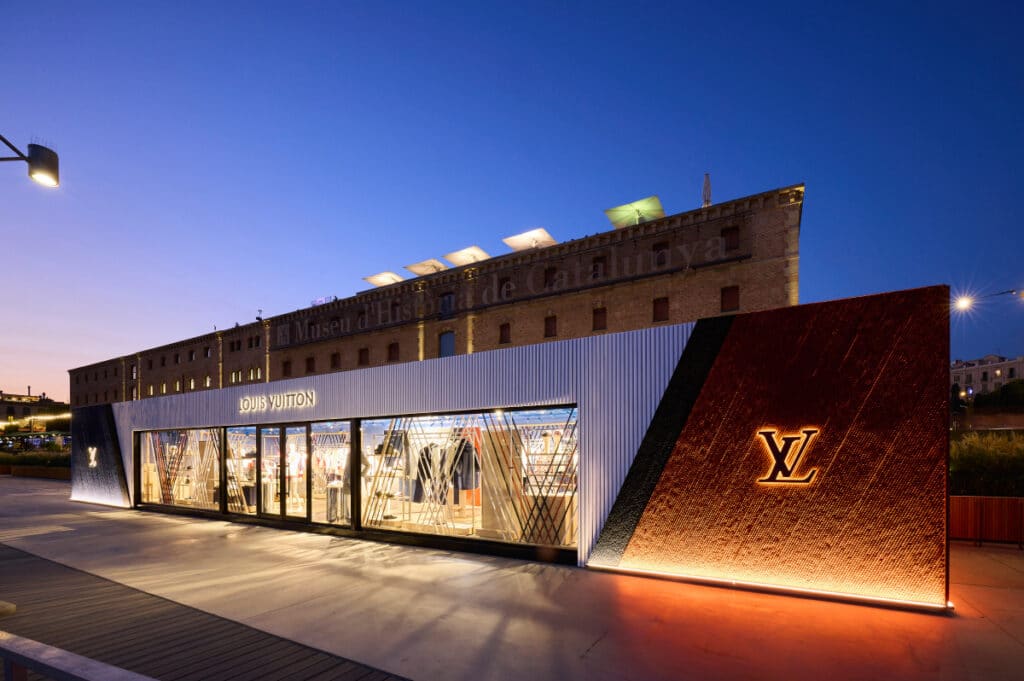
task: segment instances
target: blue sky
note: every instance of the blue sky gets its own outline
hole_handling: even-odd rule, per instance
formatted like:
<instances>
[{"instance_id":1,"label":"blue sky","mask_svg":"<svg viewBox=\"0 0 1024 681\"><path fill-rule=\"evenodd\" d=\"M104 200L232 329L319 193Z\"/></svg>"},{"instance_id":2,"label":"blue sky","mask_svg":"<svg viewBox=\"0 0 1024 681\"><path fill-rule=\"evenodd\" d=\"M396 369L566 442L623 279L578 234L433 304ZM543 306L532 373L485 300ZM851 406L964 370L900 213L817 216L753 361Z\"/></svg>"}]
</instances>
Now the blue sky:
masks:
<instances>
[{"instance_id":1,"label":"blue sky","mask_svg":"<svg viewBox=\"0 0 1024 681\"><path fill-rule=\"evenodd\" d=\"M66 369L246 321L303 307L320 295L346 296L367 287L360 278L478 243L492 254L505 253L501 238L539 225L562 241L605 230L604 208L656 193L670 213L698 206L703 172L711 172L715 200L726 200L800 182L807 183L801 240L800 301L808 302L939 283L984 294L1024 286L1024 239L1020 216L1024 55L1017 35L1024 13L1016 3L982 3L882 4L563 3L31 2L5 2L0 133L21 146L38 140L61 153L63 187L53 192L28 182L21 164L0 164L0 226L6 312L0 337L0 389L68 396ZM1002 296L952 326L953 356L1024 355L1024 303Z\"/></svg>"}]
</instances>

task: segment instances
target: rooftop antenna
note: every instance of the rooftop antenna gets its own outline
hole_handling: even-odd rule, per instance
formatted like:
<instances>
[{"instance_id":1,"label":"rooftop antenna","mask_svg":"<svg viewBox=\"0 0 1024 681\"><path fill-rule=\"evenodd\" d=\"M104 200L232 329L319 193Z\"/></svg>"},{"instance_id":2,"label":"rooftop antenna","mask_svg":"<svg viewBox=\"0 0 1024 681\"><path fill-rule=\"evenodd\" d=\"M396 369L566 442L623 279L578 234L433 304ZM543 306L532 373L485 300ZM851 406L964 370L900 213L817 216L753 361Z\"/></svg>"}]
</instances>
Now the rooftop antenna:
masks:
<instances>
[{"instance_id":1,"label":"rooftop antenna","mask_svg":"<svg viewBox=\"0 0 1024 681\"><path fill-rule=\"evenodd\" d=\"M705 173L704 175L702 195L702 207L705 208L710 207L712 202L711 195L711 183L709 173Z\"/></svg>"}]
</instances>

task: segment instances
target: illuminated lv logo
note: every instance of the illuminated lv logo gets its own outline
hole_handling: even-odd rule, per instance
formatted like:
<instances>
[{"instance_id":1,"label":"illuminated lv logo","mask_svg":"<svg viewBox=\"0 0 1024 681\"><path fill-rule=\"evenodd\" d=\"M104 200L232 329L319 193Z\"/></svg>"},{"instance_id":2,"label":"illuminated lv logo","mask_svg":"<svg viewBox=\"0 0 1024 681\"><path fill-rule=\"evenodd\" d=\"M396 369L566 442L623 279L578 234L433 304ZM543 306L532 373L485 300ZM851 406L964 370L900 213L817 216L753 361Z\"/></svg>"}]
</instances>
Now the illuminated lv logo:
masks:
<instances>
[{"instance_id":1,"label":"illuminated lv logo","mask_svg":"<svg viewBox=\"0 0 1024 681\"><path fill-rule=\"evenodd\" d=\"M97 461L97 447L88 447L87 449L89 460L88 466L91 468L96 468L98 464Z\"/></svg>"},{"instance_id":2,"label":"illuminated lv logo","mask_svg":"<svg viewBox=\"0 0 1024 681\"><path fill-rule=\"evenodd\" d=\"M794 477L794 473L814 436L818 433L819 429L805 428L800 435L783 435L780 439L776 439L777 431L771 430L758 431L758 435L762 437L768 453L772 460L772 468L766 477L756 480L760 483L773 484L810 484L818 469L812 469L805 477L799 478ZM794 445L797 441L801 441L799 448L793 456L790 464L790 455Z\"/></svg>"}]
</instances>

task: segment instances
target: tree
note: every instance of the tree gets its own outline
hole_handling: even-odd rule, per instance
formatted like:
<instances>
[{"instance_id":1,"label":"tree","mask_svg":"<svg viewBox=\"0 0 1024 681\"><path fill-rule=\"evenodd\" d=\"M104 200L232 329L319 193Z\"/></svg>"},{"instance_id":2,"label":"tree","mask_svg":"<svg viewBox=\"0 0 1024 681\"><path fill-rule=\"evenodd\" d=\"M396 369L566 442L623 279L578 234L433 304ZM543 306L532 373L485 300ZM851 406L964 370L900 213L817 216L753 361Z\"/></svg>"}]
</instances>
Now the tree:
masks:
<instances>
[{"instance_id":1,"label":"tree","mask_svg":"<svg viewBox=\"0 0 1024 681\"><path fill-rule=\"evenodd\" d=\"M960 395L961 391L961 387L958 383L954 383L951 388L950 407L952 413L959 414L966 412L966 401L962 399Z\"/></svg>"}]
</instances>

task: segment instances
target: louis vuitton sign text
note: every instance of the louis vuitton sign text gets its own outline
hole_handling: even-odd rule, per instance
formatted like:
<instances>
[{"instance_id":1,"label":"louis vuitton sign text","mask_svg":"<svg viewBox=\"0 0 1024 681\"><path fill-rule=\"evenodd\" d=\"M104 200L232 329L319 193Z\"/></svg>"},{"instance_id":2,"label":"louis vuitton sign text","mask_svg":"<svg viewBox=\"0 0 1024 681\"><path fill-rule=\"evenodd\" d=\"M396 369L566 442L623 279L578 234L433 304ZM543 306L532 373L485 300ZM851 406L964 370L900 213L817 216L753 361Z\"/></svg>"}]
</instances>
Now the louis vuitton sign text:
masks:
<instances>
[{"instance_id":1,"label":"louis vuitton sign text","mask_svg":"<svg viewBox=\"0 0 1024 681\"><path fill-rule=\"evenodd\" d=\"M282 393L273 393L243 396L239 401L239 414L245 414L272 411L295 408L313 408L316 404L316 392L312 390Z\"/></svg>"}]
</instances>

